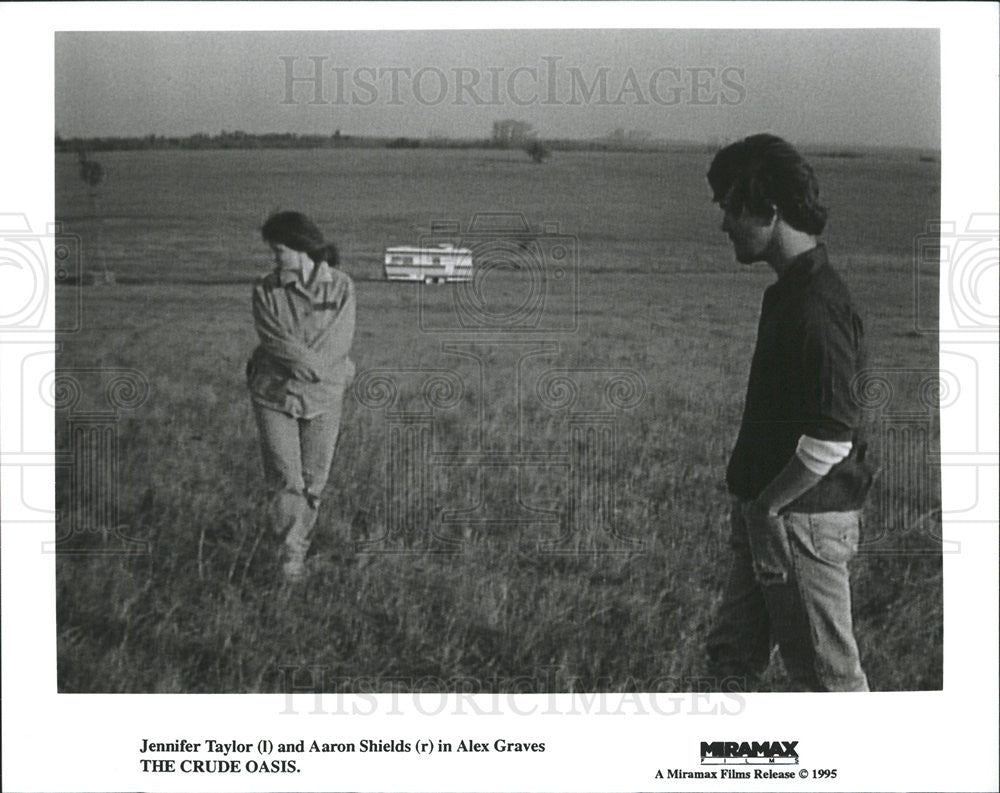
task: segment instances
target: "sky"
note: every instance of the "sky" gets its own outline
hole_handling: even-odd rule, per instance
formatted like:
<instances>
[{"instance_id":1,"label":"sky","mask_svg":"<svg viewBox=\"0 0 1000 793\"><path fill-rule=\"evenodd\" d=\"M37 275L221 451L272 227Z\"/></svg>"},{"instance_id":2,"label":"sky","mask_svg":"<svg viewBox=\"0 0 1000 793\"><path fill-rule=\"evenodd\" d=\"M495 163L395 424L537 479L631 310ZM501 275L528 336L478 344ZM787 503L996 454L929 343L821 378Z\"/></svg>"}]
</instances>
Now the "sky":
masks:
<instances>
[{"instance_id":1,"label":"sky","mask_svg":"<svg viewBox=\"0 0 1000 793\"><path fill-rule=\"evenodd\" d=\"M488 138L495 120L514 119L530 123L542 138L595 138L617 131L657 139L724 142L758 131L773 131L801 144L940 147L940 56L937 30L602 30L354 31L327 32L59 32L55 44L55 129L62 137L215 134L226 131L393 136Z\"/></svg>"}]
</instances>

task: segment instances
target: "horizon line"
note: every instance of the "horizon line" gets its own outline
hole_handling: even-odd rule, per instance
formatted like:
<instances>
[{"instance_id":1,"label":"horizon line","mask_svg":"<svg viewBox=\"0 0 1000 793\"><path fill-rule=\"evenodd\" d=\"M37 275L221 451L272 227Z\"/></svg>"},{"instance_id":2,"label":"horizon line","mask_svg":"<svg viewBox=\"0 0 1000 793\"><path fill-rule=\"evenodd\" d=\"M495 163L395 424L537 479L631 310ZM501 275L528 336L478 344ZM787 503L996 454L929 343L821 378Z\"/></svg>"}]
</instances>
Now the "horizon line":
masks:
<instances>
[{"instance_id":1,"label":"horizon line","mask_svg":"<svg viewBox=\"0 0 1000 793\"><path fill-rule=\"evenodd\" d=\"M215 133L201 131L182 134L168 134L153 132L138 134L98 134L63 136L57 131L53 134L56 141L67 142L89 140L123 141L153 138L174 139L188 139L202 136L212 139L239 134L250 138L273 136L294 136L298 138L309 138L375 141L389 141L404 140L408 141L461 143L468 144L478 143L491 144L490 136L455 137L436 135L416 135L398 134L380 135L341 133L338 138L333 133L278 131L255 132L222 129ZM515 148L532 140L548 143L568 142L595 143L605 142L640 148L655 145L698 146L710 146L721 148L743 137L707 139L653 137L637 140L610 136L572 137L561 136L545 137L537 134L506 147L496 146L494 148ZM941 152L941 145L923 145L911 143L878 144L828 141L789 141L799 149L836 147L863 150L903 149L924 151Z\"/></svg>"}]
</instances>

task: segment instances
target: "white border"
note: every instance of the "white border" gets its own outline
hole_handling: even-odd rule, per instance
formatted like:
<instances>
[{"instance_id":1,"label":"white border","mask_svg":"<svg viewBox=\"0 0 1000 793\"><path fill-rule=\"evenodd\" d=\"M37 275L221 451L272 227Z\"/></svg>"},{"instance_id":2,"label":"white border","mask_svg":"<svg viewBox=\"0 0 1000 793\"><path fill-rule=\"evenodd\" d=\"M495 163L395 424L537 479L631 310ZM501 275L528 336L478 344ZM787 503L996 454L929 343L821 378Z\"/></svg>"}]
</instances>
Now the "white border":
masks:
<instances>
[{"instance_id":1,"label":"white border","mask_svg":"<svg viewBox=\"0 0 1000 793\"><path fill-rule=\"evenodd\" d=\"M138 790L624 790L691 789L692 784L655 782L655 768L691 767L686 749L694 739L734 728L742 735L794 736L810 747L810 767L841 767L837 783L773 784L775 788L897 790L997 790L997 555L995 441L983 441L983 449L956 449L943 468L946 501L969 488L969 468L947 464L965 461L979 471L980 511L945 524L946 539L962 542L962 552L945 557L946 615L945 692L857 696L755 695L738 718L722 715L704 718L549 715L582 708L562 698L520 698L515 709L537 708L534 716L472 716L468 700L461 715L431 717L384 714L362 720L322 716L283 717L284 696L96 696L55 694L54 559L38 554L39 528L9 523L3 525L3 789L15 791ZM997 212L998 84L997 6L990 4L929 3L651 4L392 4L95 4L6 4L0 8L0 61L5 121L0 127L4 165L0 212L24 212L37 230L53 216L53 30L226 30L666 27L866 27L940 27L942 51L943 217L964 219L976 212ZM416 739L428 736L546 740L547 753L520 757L383 755L309 761L310 771L294 776L145 776L137 773L137 744L147 734L160 740L170 736L331 740L339 736ZM52 350L52 338L43 334L31 340L4 335L0 355L4 408L1 432L5 464L18 452L18 424L35 408L19 404L15 379L26 350ZM942 329L942 352L975 355L993 432L997 346L995 334L951 334ZM608 700L608 710L672 710L671 698ZM943 451L949 437L965 437L975 417L942 411ZM3 467L3 504L19 499L16 468ZM725 701L687 699L684 710L730 707ZM51 418L35 411L29 420L51 427ZM303 715L312 710L311 698L294 704ZM734 784L700 785L696 789L724 790ZM438 701L428 696L422 709L434 711ZM493 701L486 696L478 705L489 712Z\"/></svg>"}]
</instances>

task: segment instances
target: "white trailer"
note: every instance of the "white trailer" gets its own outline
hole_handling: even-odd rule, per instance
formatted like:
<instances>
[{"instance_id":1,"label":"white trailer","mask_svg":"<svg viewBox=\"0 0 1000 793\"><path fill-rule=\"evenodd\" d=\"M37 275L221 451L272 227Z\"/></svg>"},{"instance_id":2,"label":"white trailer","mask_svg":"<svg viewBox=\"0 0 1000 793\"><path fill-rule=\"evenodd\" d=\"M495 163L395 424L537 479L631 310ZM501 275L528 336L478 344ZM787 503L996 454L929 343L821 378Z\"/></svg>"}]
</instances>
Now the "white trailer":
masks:
<instances>
[{"instance_id":1,"label":"white trailer","mask_svg":"<svg viewBox=\"0 0 1000 793\"><path fill-rule=\"evenodd\" d=\"M399 246L387 248L385 252L385 276L387 280L410 281L423 282L427 284L470 281L472 277L472 251L466 248L459 248L449 244L430 246Z\"/></svg>"}]
</instances>

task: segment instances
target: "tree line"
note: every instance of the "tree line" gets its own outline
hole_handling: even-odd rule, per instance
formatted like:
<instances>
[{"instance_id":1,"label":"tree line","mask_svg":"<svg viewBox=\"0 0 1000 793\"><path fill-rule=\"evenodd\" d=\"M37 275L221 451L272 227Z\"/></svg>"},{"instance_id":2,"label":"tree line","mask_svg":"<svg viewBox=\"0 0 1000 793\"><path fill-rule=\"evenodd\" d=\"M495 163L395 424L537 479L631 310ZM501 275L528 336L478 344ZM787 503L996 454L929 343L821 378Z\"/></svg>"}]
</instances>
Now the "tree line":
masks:
<instances>
[{"instance_id":1,"label":"tree line","mask_svg":"<svg viewBox=\"0 0 1000 793\"><path fill-rule=\"evenodd\" d=\"M354 148L502 149L525 150L533 159L542 151L586 151L642 151L676 149L678 145L659 141L623 139L612 136L592 139L541 139L520 129L513 130L506 122L499 122L490 138L472 139L361 136L342 134L338 130L329 135L286 133L251 133L240 131L223 131L218 134L197 133L189 136L170 136L151 134L143 136L55 137L55 152L155 150L244 149L321 149Z\"/></svg>"}]
</instances>

